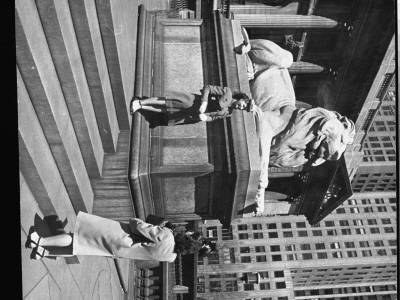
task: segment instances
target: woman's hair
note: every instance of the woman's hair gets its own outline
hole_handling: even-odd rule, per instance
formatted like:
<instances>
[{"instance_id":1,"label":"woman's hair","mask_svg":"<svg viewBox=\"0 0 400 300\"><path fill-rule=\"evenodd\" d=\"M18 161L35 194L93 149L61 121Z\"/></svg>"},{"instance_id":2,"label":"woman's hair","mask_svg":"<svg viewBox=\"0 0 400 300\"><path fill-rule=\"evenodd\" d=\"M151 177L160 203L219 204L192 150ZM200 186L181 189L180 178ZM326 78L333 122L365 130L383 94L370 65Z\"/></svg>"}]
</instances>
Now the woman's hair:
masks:
<instances>
[{"instance_id":1,"label":"woman's hair","mask_svg":"<svg viewBox=\"0 0 400 300\"><path fill-rule=\"evenodd\" d=\"M183 255L191 253L197 253L200 249L202 246L202 242L199 238L200 234L196 233L190 235L186 233L182 232L181 232L179 233L178 233L174 236L175 240L175 247L174 251L175 253Z\"/></svg>"},{"instance_id":2,"label":"woman's hair","mask_svg":"<svg viewBox=\"0 0 400 300\"><path fill-rule=\"evenodd\" d=\"M237 93L233 93L232 98L236 100L243 100L246 104L247 105L245 109L245 110L250 111L252 110L252 102L254 102L253 100L249 98L249 97L246 93L236 92Z\"/></svg>"},{"instance_id":3,"label":"woman's hair","mask_svg":"<svg viewBox=\"0 0 400 300\"><path fill-rule=\"evenodd\" d=\"M250 99L247 94L239 92L235 92L234 94L233 92L232 98L236 100L241 100L241 99L245 101L248 104L250 101Z\"/></svg>"}]
</instances>

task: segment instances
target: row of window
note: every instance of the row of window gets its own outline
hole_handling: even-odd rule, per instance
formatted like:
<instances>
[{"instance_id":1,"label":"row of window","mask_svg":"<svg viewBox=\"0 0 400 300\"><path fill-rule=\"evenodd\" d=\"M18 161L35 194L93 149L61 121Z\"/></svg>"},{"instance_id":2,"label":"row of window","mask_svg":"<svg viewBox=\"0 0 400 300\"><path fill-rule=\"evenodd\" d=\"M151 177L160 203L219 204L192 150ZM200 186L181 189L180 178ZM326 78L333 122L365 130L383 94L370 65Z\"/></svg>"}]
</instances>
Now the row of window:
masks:
<instances>
[{"instance_id":1,"label":"row of window","mask_svg":"<svg viewBox=\"0 0 400 300\"><path fill-rule=\"evenodd\" d=\"M269 297L265 297L259 299L261 300L288 300L288 297L286 296L280 296L282 297L275 298ZM243 299L246 300L254 300L254 298L245 298L247 299Z\"/></svg>"},{"instance_id":2,"label":"row of window","mask_svg":"<svg viewBox=\"0 0 400 300\"><path fill-rule=\"evenodd\" d=\"M350 205L356 205L360 204L360 203L364 205L369 204L383 204L387 203L396 204L397 202L396 198L388 198L387 200L383 198L377 198L373 199L353 199L347 200L347 204Z\"/></svg>"},{"instance_id":3,"label":"row of window","mask_svg":"<svg viewBox=\"0 0 400 300\"><path fill-rule=\"evenodd\" d=\"M347 267L343 268L339 267L337 268L333 268L329 271L338 272L349 271L353 271L358 269L363 270L372 270L373 268L372 266L362 266L361 268L359 267ZM318 273L319 272L328 272L328 269L324 268L325 269L307 269L295 270L291 270L292 275L293 274L300 273L311 273L314 271ZM387 269L385 268L397 270L397 265L395 264L391 265L379 265L374 268L376 269Z\"/></svg>"},{"instance_id":4,"label":"row of window","mask_svg":"<svg viewBox=\"0 0 400 300\"><path fill-rule=\"evenodd\" d=\"M295 291L295 296L301 296L318 295L341 294L347 294L354 293L352 294L363 293L369 293L383 291L396 291L397 289L395 285L378 285L374 286L364 286L340 288L317 289L303 290L299 290Z\"/></svg>"},{"instance_id":5,"label":"row of window","mask_svg":"<svg viewBox=\"0 0 400 300\"><path fill-rule=\"evenodd\" d=\"M374 207L372 206L370 207L363 207L363 211L364 213L381 212L387 212L388 210L389 209L385 206L378 206ZM349 207L351 208L347 208L349 213L361 213L361 212L360 208L356 207ZM345 208L341 207L341 208L336 209L336 213L339 214L344 214L347 212ZM390 209L395 212L397 211L396 206L390 206Z\"/></svg>"},{"instance_id":6,"label":"row of window","mask_svg":"<svg viewBox=\"0 0 400 300\"><path fill-rule=\"evenodd\" d=\"M339 231L343 235L351 235L353 232L360 235L367 234L367 229L371 234L388 233L394 233L394 227L383 227L383 231L381 233L381 228L377 227L372 227L368 228L355 228L351 229L349 228L338 230L340 229L326 229L326 236L337 236ZM255 232L253 233L239 233L238 237L240 241L252 238L255 239L264 239L264 233L260 232ZM297 237L308 237L310 233L306 230L297 231ZM323 236L323 230L311 230L310 235L315 236ZM269 238L279 238L278 232L268 232L265 236ZM286 238L293 237L293 231L283 231L282 236Z\"/></svg>"},{"instance_id":7,"label":"row of window","mask_svg":"<svg viewBox=\"0 0 400 300\"><path fill-rule=\"evenodd\" d=\"M353 191L356 193L363 192L382 191L396 191L396 185L394 182L393 184L387 185L384 187L369 186L365 187L355 186L353 187ZM392 207L392 211L396 211L395 207ZM371 210L370 212L372 212Z\"/></svg>"},{"instance_id":8,"label":"row of window","mask_svg":"<svg viewBox=\"0 0 400 300\"><path fill-rule=\"evenodd\" d=\"M274 284L267 282L263 282L258 284L260 290L270 290L272 285ZM275 282L275 287L272 287L274 289L284 289L286 288L286 284L283 280L282 282ZM247 291L254 290L254 284L244 284L244 290Z\"/></svg>"},{"instance_id":9,"label":"row of window","mask_svg":"<svg viewBox=\"0 0 400 300\"><path fill-rule=\"evenodd\" d=\"M286 251L296 251L296 244L285 244L281 250L281 245L270 245L269 248L270 252L281 252L282 250ZM373 241L358 241L359 246L364 248L367 247L384 247L385 245L384 240L377 240ZM340 242L334 242L330 243L314 243L315 250L322 250L326 249L326 245L329 245L329 249L340 249L341 247ZM299 244L297 250L311 250L311 244ZM343 244L345 248L356 248L356 242L348 241L350 242L344 242ZM255 252L258 253L266 252L266 246L255 246L254 249ZM239 249L241 254L250 253L250 247L240 247ZM397 246L397 240L388 240L387 243L388 246Z\"/></svg>"},{"instance_id":10,"label":"row of window","mask_svg":"<svg viewBox=\"0 0 400 300\"><path fill-rule=\"evenodd\" d=\"M372 250L364 250L358 251L360 252L353 250L349 251L335 251L331 252L331 257L334 258L344 258L343 253L347 253L347 257L358 257L358 253L360 253L362 257L369 257L374 256ZM287 260L298 260L298 257L300 257L304 260L309 260L315 258L315 256L319 259L327 259L328 257L328 253L326 252L319 252L315 254L309 253L303 253L299 254L295 253L291 254L287 254ZM388 255L388 252L384 249L375 249L374 254L380 256L384 256ZM390 248L390 254L393 255L397 255L397 250L396 248L392 248L391 250Z\"/></svg>"}]
</instances>

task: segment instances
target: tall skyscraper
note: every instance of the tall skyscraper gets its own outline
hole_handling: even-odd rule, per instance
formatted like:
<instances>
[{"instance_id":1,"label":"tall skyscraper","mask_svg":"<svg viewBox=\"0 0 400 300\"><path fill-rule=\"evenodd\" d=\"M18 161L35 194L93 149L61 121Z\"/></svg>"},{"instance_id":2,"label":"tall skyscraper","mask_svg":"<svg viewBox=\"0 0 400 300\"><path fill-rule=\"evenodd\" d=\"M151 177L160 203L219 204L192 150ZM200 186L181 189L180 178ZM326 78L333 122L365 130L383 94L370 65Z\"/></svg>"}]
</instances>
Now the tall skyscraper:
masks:
<instances>
[{"instance_id":1,"label":"tall skyscraper","mask_svg":"<svg viewBox=\"0 0 400 300\"><path fill-rule=\"evenodd\" d=\"M348 200L340 207L316 226L311 227L303 216L279 216L236 219L232 225L232 237L223 234L223 230L217 223L208 221L200 225L204 235L219 241L219 253L199 260L198 273L198 297L206 299L223 299L215 296L228 296L232 299L282 300L291 299L396 299L397 260L396 219L396 195L392 192L380 192L382 193L358 194Z\"/></svg>"},{"instance_id":2,"label":"tall skyscraper","mask_svg":"<svg viewBox=\"0 0 400 300\"><path fill-rule=\"evenodd\" d=\"M396 191L396 91L395 76L390 75L385 92L381 97L382 99L374 117L370 122L367 135L362 146L363 156L352 181L352 187L354 192L389 191ZM369 122L364 122L366 127Z\"/></svg>"}]
</instances>

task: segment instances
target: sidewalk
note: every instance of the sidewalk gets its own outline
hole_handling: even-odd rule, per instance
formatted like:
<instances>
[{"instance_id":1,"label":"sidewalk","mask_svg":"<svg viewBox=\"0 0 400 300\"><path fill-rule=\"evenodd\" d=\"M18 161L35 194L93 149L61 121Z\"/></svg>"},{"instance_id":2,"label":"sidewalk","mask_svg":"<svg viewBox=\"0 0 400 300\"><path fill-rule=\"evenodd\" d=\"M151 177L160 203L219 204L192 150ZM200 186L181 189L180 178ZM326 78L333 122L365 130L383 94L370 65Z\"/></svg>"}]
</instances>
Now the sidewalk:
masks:
<instances>
[{"instance_id":1,"label":"sidewalk","mask_svg":"<svg viewBox=\"0 0 400 300\"><path fill-rule=\"evenodd\" d=\"M114 261L103 257L78 256L79 264L67 264L65 258L57 258L56 260L45 258L39 261L31 260L30 257L31 249L25 249L25 243L30 226L34 225L35 215L37 214L40 218L44 218L39 209L22 176L20 182L21 210L21 252L22 274L22 287L23 299L38 299L42 300L51 299L103 299L107 300L116 299L123 299L124 293L120 283ZM73 224L68 224L69 229Z\"/></svg>"}]
</instances>

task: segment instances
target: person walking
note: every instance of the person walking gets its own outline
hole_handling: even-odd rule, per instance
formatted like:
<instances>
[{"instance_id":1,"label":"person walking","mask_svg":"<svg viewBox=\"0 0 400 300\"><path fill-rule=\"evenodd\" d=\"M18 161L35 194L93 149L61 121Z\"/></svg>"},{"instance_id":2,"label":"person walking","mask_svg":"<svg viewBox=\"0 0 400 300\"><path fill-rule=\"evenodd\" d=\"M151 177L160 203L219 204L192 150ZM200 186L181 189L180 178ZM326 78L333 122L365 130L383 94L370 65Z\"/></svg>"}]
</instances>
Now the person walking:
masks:
<instances>
[{"instance_id":1,"label":"person walking","mask_svg":"<svg viewBox=\"0 0 400 300\"><path fill-rule=\"evenodd\" d=\"M46 257L65 257L77 255L88 255L101 256L115 258L124 258L142 260L151 260L173 262L179 253L181 255L198 252L203 244L199 241L200 233L184 232L174 233L172 228L158 226L147 223L137 218L130 219L129 223L120 222L89 214L82 212L78 212L73 234L66 233L58 235L46 237L41 237L35 230L30 230L26 244L26 248L32 248L31 259L37 260Z\"/></svg>"}]
</instances>

